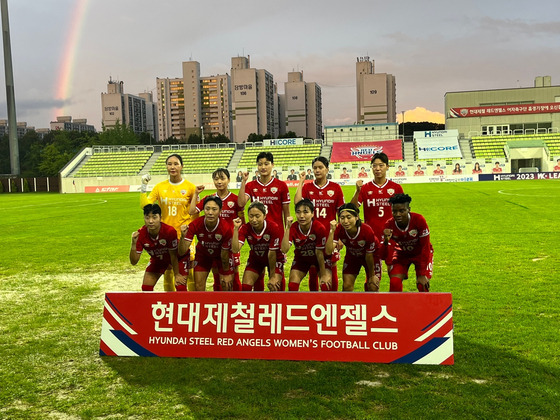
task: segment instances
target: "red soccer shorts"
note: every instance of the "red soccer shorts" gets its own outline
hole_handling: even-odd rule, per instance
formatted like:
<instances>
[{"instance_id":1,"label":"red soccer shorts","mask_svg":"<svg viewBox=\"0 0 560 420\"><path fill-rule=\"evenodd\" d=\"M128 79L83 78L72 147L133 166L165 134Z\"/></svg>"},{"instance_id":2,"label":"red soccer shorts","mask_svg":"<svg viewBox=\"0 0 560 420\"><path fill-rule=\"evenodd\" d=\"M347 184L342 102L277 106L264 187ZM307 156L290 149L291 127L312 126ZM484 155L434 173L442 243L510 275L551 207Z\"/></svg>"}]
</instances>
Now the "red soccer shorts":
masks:
<instances>
[{"instance_id":1,"label":"red soccer shorts","mask_svg":"<svg viewBox=\"0 0 560 420\"><path fill-rule=\"evenodd\" d=\"M430 252L429 257L423 256L418 256L411 258L405 258L397 256L394 260L392 265L389 268L389 272L390 276L404 274L404 279L408 279L408 271L411 265L414 264L416 272L416 277L424 276L431 280L433 273L433 252Z\"/></svg>"}]
</instances>

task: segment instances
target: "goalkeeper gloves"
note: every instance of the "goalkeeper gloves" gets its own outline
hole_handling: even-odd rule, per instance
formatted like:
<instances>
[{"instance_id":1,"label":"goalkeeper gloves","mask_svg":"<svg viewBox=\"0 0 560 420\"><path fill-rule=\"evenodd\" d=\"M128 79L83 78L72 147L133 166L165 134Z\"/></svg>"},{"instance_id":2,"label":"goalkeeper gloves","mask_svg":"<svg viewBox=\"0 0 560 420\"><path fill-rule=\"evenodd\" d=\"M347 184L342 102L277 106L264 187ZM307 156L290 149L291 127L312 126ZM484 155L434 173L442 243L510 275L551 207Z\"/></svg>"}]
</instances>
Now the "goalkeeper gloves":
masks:
<instances>
[{"instance_id":1,"label":"goalkeeper gloves","mask_svg":"<svg viewBox=\"0 0 560 420\"><path fill-rule=\"evenodd\" d=\"M151 179L151 175L149 174L145 174L140 178L142 179L141 190L142 193L146 193L147 187L147 185Z\"/></svg>"}]
</instances>

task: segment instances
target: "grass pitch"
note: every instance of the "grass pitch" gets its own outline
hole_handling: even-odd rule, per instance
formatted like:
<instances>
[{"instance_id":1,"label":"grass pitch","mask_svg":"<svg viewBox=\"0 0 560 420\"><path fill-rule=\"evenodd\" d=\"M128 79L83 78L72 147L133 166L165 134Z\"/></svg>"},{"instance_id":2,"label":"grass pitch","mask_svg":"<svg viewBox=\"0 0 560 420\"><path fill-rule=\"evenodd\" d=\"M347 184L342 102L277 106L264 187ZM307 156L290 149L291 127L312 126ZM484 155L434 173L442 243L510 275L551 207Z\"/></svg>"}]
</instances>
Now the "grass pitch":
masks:
<instances>
[{"instance_id":1,"label":"grass pitch","mask_svg":"<svg viewBox=\"0 0 560 420\"><path fill-rule=\"evenodd\" d=\"M559 272L560 262L560 182L536 181L404 185L405 191L413 197L411 208L427 217L434 249L434 275L431 285L433 292L453 292L455 366L423 366L353 363L196 359L104 358L97 356L105 291L139 290L147 258L145 254L136 268L128 263L130 233L143 224L138 194L0 194L3 231L0 266L0 418L381 418L479 418L546 419L560 418ZM405 282L404 291L416 290L413 279ZM384 272L380 290L388 291L388 280ZM353 193L353 186L344 188L348 201Z\"/></svg>"}]
</instances>

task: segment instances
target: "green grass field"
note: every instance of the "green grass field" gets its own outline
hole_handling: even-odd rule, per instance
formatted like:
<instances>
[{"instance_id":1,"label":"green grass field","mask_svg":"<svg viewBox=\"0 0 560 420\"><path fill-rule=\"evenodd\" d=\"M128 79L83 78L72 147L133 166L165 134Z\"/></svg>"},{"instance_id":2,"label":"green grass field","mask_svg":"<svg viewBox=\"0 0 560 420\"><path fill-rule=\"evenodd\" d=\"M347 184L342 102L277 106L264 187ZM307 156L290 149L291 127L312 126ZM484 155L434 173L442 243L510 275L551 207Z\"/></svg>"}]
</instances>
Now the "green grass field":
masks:
<instances>
[{"instance_id":1,"label":"green grass field","mask_svg":"<svg viewBox=\"0 0 560 420\"><path fill-rule=\"evenodd\" d=\"M560 273L560 183L556 181L522 181L405 185L405 191L413 197L412 208L427 218L435 251L431 291L453 293L455 366L423 366L356 363L197 359L114 358L98 356L104 292L139 290L147 256L134 268L127 262L131 232L143 223L138 194L0 194L0 212L3 228L0 268L0 418L12 419L45 418L69 419L80 418L199 418L330 418L443 419L451 418L560 419ZM405 282L404 291L415 291L414 281ZM388 279L384 273L381 290L388 291ZM354 188L345 187L346 198L350 199Z\"/></svg>"}]
</instances>

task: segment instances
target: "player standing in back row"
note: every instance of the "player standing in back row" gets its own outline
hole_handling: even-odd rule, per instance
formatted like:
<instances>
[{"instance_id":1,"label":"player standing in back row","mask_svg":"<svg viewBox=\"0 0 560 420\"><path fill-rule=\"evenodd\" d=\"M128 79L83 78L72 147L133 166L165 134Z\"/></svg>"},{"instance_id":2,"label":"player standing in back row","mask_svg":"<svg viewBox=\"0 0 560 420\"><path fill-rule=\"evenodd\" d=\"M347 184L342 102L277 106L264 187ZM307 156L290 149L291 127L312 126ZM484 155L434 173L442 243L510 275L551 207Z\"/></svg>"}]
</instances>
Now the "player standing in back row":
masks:
<instances>
[{"instance_id":1,"label":"player standing in back row","mask_svg":"<svg viewBox=\"0 0 560 420\"><path fill-rule=\"evenodd\" d=\"M369 225L373 230L377 239L381 241L383 236L384 223L392 217L391 208L389 201L390 198L397 194L402 194L403 190L401 186L393 181L387 179L386 175L389 168L389 161L388 157L385 153L381 152L373 155L371 162L371 166L374 176L373 180L364 184L362 180L356 181L356 191L351 201L354 204L359 208L363 203L364 207L363 213L365 223ZM381 258L375 258L376 271L381 279Z\"/></svg>"},{"instance_id":2,"label":"player standing in back row","mask_svg":"<svg viewBox=\"0 0 560 420\"><path fill-rule=\"evenodd\" d=\"M311 200L314 206L314 220L322 224L328 233L330 229L330 222L337 219L337 209L344 204L344 196L340 185L327 179L329 171L329 162L324 156L320 156L313 159L312 164L313 171L315 178L314 182L309 182L305 183L305 172L300 173L300 181L297 188L294 199L295 203L299 203L304 198ZM338 291L338 279L336 262L340 259L340 255L337 249L335 248L332 255L326 255L326 259L330 260L332 271L331 291ZM317 273L314 267L311 267L309 273L309 291L317 291L319 288Z\"/></svg>"},{"instance_id":3,"label":"player standing in back row","mask_svg":"<svg viewBox=\"0 0 560 420\"><path fill-rule=\"evenodd\" d=\"M267 214L267 220L272 221L283 231L287 218L290 214L290 197L289 190L285 182L273 177L272 173L274 166L274 161L273 154L269 152L260 152L256 159L259 176L256 180L248 182L249 173L244 173L238 196L238 205L242 209L248 201L258 201L262 203L266 206ZM260 277L254 284L254 290L259 291L264 291L264 278ZM278 262L286 263L284 254L283 260Z\"/></svg>"}]
</instances>

